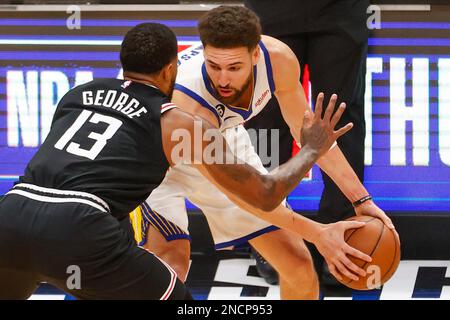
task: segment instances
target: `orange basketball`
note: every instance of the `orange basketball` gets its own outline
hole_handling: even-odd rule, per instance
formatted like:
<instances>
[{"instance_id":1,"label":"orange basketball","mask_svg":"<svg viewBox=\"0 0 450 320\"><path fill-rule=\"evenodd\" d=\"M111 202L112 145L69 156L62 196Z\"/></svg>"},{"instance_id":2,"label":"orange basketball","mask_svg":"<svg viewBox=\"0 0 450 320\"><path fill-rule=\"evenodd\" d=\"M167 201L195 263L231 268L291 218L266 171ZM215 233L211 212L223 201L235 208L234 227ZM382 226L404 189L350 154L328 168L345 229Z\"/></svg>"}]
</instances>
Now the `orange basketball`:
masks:
<instances>
[{"instance_id":1,"label":"orange basketball","mask_svg":"<svg viewBox=\"0 0 450 320\"><path fill-rule=\"evenodd\" d=\"M368 263L352 256L348 255L351 261L366 271L366 277L359 276L359 280L355 281L343 275L342 283L350 288L358 290L369 290L378 288L390 279L395 272L400 262L400 241L396 233L392 232L380 219L369 216L357 216L347 219L347 221L361 221L366 222L366 225L358 229L350 229L345 232L345 241L351 246L372 257L372 261Z\"/></svg>"}]
</instances>

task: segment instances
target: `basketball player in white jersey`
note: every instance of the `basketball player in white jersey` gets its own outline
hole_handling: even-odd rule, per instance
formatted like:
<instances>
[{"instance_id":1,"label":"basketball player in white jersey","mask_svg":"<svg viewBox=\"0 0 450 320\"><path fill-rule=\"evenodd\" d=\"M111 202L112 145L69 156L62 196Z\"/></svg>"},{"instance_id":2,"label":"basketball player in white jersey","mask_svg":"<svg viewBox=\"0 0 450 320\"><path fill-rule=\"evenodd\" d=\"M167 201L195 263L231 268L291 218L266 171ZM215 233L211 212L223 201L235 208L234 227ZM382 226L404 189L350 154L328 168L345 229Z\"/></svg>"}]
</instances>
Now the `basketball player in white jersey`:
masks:
<instances>
[{"instance_id":1,"label":"basketball player in white jersey","mask_svg":"<svg viewBox=\"0 0 450 320\"><path fill-rule=\"evenodd\" d=\"M257 16L247 8L226 6L213 9L199 20L199 31L203 46L179 54L180 66L172 102L186 111L201 117L220 129L237 157L250 164L261 172L266 172L259 157L254 150L248 135L242 123L259 113L273 95L278 99L282 113L296 141L300 141L300 133L305 112L309 108L300 83L300 67L295 55L285 44L273 38L261 35L261 30ZM241 202L209 182L193 166L181 165L170 169L163 182L138 209L131 214L134 224L142 228L138 237L142 244L170 264L177 272L180 279L184 281L188 273L190 252L187 212L185 206L185 197L200 208L206 217L217 249L229 248L247 241L279 272L281 299L317 299L319 295L319 285L310 254L302 239L313 241L307 228L295 234L270 224L256 216L267 218L272 214L276 225L276 213L285 214L290 210L281 205L272 213L262 212ZM390 219L376 206L340 151L338 146L334 145L325 156L319 159L318 164L335 182L355 206L356 214L371 215L382 219L390 228L394 228ZM344 252L337 248L335 254L341 257L341 261L334 260L318 243L314 243L325 258L332 274L339 278L342 273L354 278L363 273L348 262ZM237 200L239 206L235 205L230 199Z\"/></svg>"}]
</instances>

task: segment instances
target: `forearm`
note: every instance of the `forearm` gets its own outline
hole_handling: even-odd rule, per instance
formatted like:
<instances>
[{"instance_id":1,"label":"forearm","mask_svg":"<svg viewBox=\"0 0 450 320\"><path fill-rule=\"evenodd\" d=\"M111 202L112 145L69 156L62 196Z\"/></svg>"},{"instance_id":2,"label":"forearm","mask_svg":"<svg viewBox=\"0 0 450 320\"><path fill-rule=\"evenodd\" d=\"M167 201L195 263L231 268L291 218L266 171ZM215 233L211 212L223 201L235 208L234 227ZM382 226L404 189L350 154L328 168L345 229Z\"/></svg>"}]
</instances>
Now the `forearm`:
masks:
<instances>
[{"instance_id":1,"label":"forearm","mask_svg":"<svg viewBox=\"0 0 450 320\"><path fill-rule=\"evenodd\" d=\"M291 159L268 174L269 177L273 186L273 196L277 199L285 199L306 175L318 159L318 155L316 151L306 146Z\"/></svg>"},{"instance_id":2,"label":"forearm","mask_svg":"<svg viewBox=\"0 0 450 320\"><path fill-rule=\"evenodd\" d=\"M282 204L280 204L274 209L270 211L265 211L249 204L248 202L244 201L234 194L220 185L216 183L214 184L233 202L244 210L253 215L267 222L283 229L288 230L300 236L304 239L312 243L316 243L323 225L294 212L286 207Z\"/></svg>"},{"instance_id":3,"label":"forearm","mask_svg":"<svg viewBox=\"0 0 450 320\"><path fill-rule=\"evenodd\" d=\"M367 195L368 192L361 182L338 146L333 147L316 162L319 166L335 183L349 200L349 201L353 202Z\"/></svg>"},{"instance_id":4,"label":"forearm","mask_svg":"<svg viewBox=\"0 0 450 320\"><path fill-rule=\"evenodd\" d=\"M288 230L300 236L304 239L312 243L316 243L323 225L305 217L298 213L294 212L283 205L280 205L274 210L270 212L266 212L256 209L244 208L248 211L258 217L274 225L283 229Z\"/></svg>"},{"instance_id":5,"label":"forearm","mask_svg":"<svg viewBox=\"0 0 450 320\"><path fill-rule=\"evenodd\" d=\"M201 173L211 181L220 186L222 189L227 190L226 194L233 194L240 199L252 206L268 212L274 210L289 194L298 184L310 169L317 159L318 155L313 149L305 146L297 155L281 166L269 174L265 174L260 172L248 164L224 164L220 165L203 163L196 166Z\"/></svg>"}]
</instances>

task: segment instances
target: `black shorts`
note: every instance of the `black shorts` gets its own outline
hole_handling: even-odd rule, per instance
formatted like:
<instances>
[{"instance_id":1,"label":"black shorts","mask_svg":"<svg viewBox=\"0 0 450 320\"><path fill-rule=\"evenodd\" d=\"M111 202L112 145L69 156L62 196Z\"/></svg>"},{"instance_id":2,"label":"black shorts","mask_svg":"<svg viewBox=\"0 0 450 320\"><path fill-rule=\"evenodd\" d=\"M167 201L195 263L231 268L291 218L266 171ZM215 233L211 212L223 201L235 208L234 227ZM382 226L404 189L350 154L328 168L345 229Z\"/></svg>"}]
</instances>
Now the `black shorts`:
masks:
<instances>
[{"instance_id":1,"label":"black shorts","mask_svg":"<svg viewBox=\"0 0 450 320\"><path fill-rule=\"evenodd\" d=\"M77 192L56 190L18 183L0 202L0 299L24 299L29 297L41 282L47 282L80 299L182 299L191 297L186 288L177 278L176 273L166 264L145 249L137 247L118 222L109 212L106 203L93 195Z\"/></svg>"}]
</instances>

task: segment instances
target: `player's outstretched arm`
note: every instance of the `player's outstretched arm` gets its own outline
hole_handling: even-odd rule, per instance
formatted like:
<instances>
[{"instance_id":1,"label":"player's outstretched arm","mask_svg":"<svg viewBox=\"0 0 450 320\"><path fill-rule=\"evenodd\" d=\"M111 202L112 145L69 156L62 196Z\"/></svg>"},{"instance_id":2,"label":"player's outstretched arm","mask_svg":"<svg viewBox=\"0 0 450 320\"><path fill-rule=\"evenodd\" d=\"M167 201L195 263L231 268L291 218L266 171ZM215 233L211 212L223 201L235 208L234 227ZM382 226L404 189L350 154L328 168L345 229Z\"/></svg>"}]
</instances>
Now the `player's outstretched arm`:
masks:
<instances>
[{"instance_id":1,"label":"player's outstretched arm","mask_svg":"<svg viewBox=\"0 0 450 320\"><path fill-rule=\"evenodd\" d=\"M347 229L363 227L364 223L354 221L350 222L345 221L327 225L320 224L293 212L280 204L289 191L297 184L321 154L325 153L337 137L350 129L351 125L337 132L332 129L343 111L344 105L331 117L334 104L331 100L323 119L320 110L316 109L316 114L307 113L302 135L305 146L299 154L284 165L280 167L277 173L268 175L261 174L252 167L246 164L238 164L237 160L229 150L220 132L206 121L176 109L166 112L162 117L162 132L165 154L172 165L184 162L189 163L198 163L197 168L226 195L241 208L258 217L281 228L292 231L308 241L314 243L327 262L332 273L337 277L342 274L357 281L357 276L365 276L364 271L349 260L347 255L351 255L363 260L370 262L370 257L351 247L344 240L344 234ZM219 157L210 162L206 155L208 148L215 144L208 141L216 140L224 146L217 148ZM195 141L196 130L203 135L210 130L208 135L214 139L202 139ZM321 110L324 96L320 95L317 104ZM196 144L201 146L199 152L191 152L187 149L194 150ZM181 136L187 139L187 143L182 141ZM226 164L227 160L232 162Z\"/></svg>"},{"instance_id":2,"label":"player's outstretched arm","mask_svg":"<svg viewBox=\"0 0 450 320\"><path fill-rule=\"evenodd\" d=\"M297 155L281 166L275 172L268 174L263 174L236 158L229 148L219 131L206 121L176 109L170 110L163 115L161 120L164 150L168 159L171 164L187 163L195 165L206 177L237 197L252 206L267 211L271 211L276 208L289 193L295 188L319 157L325 153L339 136L351 129L351 123L337 131L333 129L340 118L346 105L341 105L333 116L335 101L331 99L324 116L321 116L322 112L323 94L318 97L316 110L314 114L307 112L302 130L303 148Z\"/></svg>"},{"instance_id":3,"label":"player's outstretched arm","mask_svg":"<svg viewBox=\"0 0 450 320\"><path fill-rule=\"evenodd\" d=\"M299 143L304 111L310 109L302 88L298 80L300 77L300 65L295 55L290 48L279 40L269 37L265 37L265 42L269 49L272 63L274 80L276 89L275 94L280 105L280 109L284 119L289 126L293 137ZM335 145L322 157L316 162L319 166L336 184L348 199L352 203L367 196L368 192L350 165L339 147ZM357 207L355 211L357 215L370 215L382 219L390 229L394 229L391 219L372 201L370 200Z\"/></svg>"}]
</instances>

